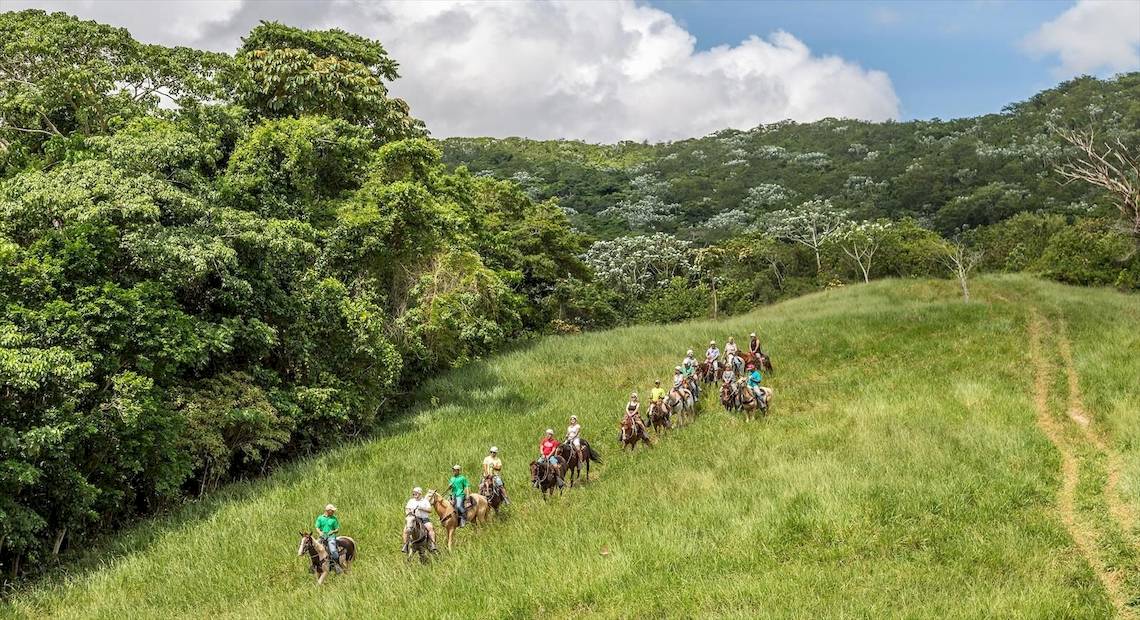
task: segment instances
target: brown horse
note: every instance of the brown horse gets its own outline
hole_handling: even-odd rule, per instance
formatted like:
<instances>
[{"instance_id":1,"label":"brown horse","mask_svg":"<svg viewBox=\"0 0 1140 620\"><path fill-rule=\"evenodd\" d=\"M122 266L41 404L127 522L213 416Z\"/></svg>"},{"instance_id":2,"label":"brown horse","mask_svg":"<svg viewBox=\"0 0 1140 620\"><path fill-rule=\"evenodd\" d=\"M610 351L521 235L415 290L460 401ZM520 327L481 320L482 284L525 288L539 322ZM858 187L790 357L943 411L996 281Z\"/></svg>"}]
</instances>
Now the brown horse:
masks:
<instances>
[{"instance_id":1,"label":"brown horse","mask_svg":"<svg viewBox=\"0 0 1140 620\"><path fill-rule=\"evenodd\" d=\"M494 485L494 481L492 476L484 476L480 484L480 494L487 498L488 504L494 511L497 515L500 506L503 502L505 498L502 490Z\"/></svg>"},{"instance_id":2,"label":"brown horse","mask_svg":"<svg viewBox=\"0 0 1140 620\"><path fill-rule=\"evenodd\" d=\"M452 501L444 498L437 492L429 489L425 498L432 506L447 532L447 542L448 550L452 550L454 533L459 526L459 515L454 506ZM489 518L489 506L485 497L479 494L471 493L467 497L470 501L466 511L467 520L472 524L477 524Z\"/></svg>"},{"instance_id":3,"label":"brown horse","mask_svg":"<svg viewBox=\"0 0 1140 620\"><path fill-rule=\"evenodd\" d=\"M586 467L585 481L589 482L590 461L601 463L601 457L585 439L580 439L581 447L581 460L577 451L568 443L563 443L555 450L560 462L564 464L563 469L565 479L571 488L581 475L581 467Z\"/></svg>"},{"instance_id":4,"label":"brown horse","mask_svg":"<svg viewBox=\"0 0 1140 620\"><path fill-rule=\"evenodd\" d=\"M722 405L726 411L733 411L741 408L741 401L740 390L738 386L730 382L725 381L721 383L720 398Z\"/></svg>"},{"instance_id":5,"label":"brown horse","mask_svg":"<svg viewBox=\"0 0 1140 620\"><path fill-rule=\"evenodd\" d=\"M757 355L750 352L745 353L741 356L746 366L749 364L757 364L763 372L770 374L774 374L774 370L769 356L761 351Z\"/></svg>"},{"instance_id":6,"label":"brown horse","mask_svg":"<svg viewBox=\"0 0 1140 620\"><path fill-rule=\"evenodd\" d=\"M564 486L559 467L549 462L536 460L530 462L531 480L532 485L542 493L543 500L546 501L548 495L553 495L556 488L560 495Z\"/></svg>"},{"instance_id":7,"label":"brown horse","mask_svg":"<svg viewBox=\"0 0 1140 620\"><path fill-rule=\"evenodd\" d=\"M664 399L655 402L651 401L648 412L649 416L649 422L655 433L660 434L663 430L672 428L671 412Z\"/></svg>"},{"instance_id":8,"label":"brown horse","mask_svg":"<svg viewBox=\"0 0 1140 620\"><path fill-rule=\"evenodd\" d=\"M300 536L300 542L298 550L298 556L308 554L311 563L310 570L317 575L317 584L321 585L331 570L329 553L324 543L313 538L312 532L301 531ZM339 554L339 563L344 573L348 573L352 562L355 558L356 552L354 540L350 537L338 536L337 543Z\"/></svg>"},{"instance_id":9,"label":"brown horse","mask_svg":"<svg viewBox=\"0 0 1140 620\"><path fill-rule=\"evenodd\" d=\"M643 427L639 426L627 415L623 415L620 427L619 442L624 450L627 446L632 451L640 440L648 445L652 445L648 436L643 429Z\"/></svg>"},{"instance_id":10,"label":"brown horse","mask_svg":"<svg viewBox=\"0 0 1140 620\"><path fill-rule=\"evenodd\" d=\"M711 383L715 382L717 374L719 370L719 361L713 362L706 360L698 364L695 373L704 383Z\"/></svg>"}]
</instances>

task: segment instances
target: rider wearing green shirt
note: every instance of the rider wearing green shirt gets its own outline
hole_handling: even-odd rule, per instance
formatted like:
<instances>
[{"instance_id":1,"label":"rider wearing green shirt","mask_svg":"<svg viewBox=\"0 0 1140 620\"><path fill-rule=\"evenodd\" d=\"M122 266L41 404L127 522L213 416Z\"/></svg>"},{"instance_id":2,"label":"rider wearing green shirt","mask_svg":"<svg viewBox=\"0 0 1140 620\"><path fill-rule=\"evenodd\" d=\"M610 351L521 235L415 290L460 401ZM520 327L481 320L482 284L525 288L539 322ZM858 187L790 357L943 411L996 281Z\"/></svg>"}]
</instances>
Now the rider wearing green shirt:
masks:
<instances>
[{"instance_id":1,"label":"rider wearing green shirt","mask_svg":"<svg viewBox=\"0 0 1140 620\"><path fill-rule=\"evenodd\" d=\"M466 476L460 474L460 465L453 465L453 475L448 482L452 492L453 501L459 516L461 526L466 523L465 508L465 501L467 493L471 486Z\"/></svg>"},{"instance_id":2,"label":"rider wearing green shirt","mask_svg":"<svg viewBox=\"0 0 1140 620\"><path fill-rule=\"evenodd\" d=\"M335 514L337 508L332 504L328 504L325 508L324 513L318 516L315 521L315 527L321 534L320 538L327 546L330 557L330 564L338 574L342 572L339 562L339 551L336 538L340 528L339 520Z\"/></svg>"}]
</instances>

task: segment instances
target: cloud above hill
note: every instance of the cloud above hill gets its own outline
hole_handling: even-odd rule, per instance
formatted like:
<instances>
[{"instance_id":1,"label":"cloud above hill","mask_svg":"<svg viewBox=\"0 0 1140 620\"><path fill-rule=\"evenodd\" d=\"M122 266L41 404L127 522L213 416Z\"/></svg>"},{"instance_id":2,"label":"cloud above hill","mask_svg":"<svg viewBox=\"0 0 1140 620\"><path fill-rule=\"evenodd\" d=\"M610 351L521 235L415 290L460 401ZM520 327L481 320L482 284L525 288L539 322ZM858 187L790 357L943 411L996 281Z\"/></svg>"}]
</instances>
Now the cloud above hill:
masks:
<instances>
[{"instance_id":1,"label":"cloud above hill","mask_svg":"<svg viewBox=\"0 0 1140 620\"><path fill-rule=\"evenodd\" d=\"M409 101L415 115L425 120L435 135L519 135L537 138L577 138L596 141L669 139L701 135L724 127L746 128L787 118L804 122L830 116L877 120L899 118L899 101L888 75L840 57L814 54L799 38L781 30L747 39L737 45L698 50L695 37L665 11L632 2L384 2L200 1L158 0L146 3L105 1L66 2L9 0L14 4L59 10L128 27L139 40L233 51L242 35L264 18L306 28L341 28L380 40L400 63L402 77L391 90Z\"/></svg>"},{"instance_id":2,"label":"cloud above hill","mask_svg":"<svg viewBox=\"0 0 1140 620\"><path fill-rule=\"evenodd\" d=\"M1109 71L1134 71L1140 69L1140 3L1135 0L1082 0L1053 20L1044 24L1022 42L1025 50L1038 57L1054 55L1059 57L1060 63L1053 71L1060 77L1070 77L1081 74Z\"/></svg>"}]
</instances>

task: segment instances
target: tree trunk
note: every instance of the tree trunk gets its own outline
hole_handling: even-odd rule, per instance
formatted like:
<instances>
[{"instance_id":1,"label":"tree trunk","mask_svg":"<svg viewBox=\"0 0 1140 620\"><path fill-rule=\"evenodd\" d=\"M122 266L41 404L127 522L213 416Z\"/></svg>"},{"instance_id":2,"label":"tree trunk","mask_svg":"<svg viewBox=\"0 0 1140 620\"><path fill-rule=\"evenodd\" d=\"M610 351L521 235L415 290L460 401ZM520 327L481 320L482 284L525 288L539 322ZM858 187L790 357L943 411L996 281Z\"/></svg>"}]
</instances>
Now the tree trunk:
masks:
<instances>
[{"instance_id":1,"label":"tree trunk","mask_svg":"<svg viewBox=\"0 0 1140 620\"><path fill-rule=\"evenodd\" d=\"M64 526L58 533L55 540L52 553L53 557L57 558L60 552L62 544L64 540L67 533L68 528Z\"/></svg>"},{"instance_id":2,"label":"tree trunk","mask_svg":"<svg viewBox=\"0 0 1140 620\"><path fill-rule=\"evenodd\" d=\"M964 297L964 303L970 303L970 297L967 280L967 273L963 270L959 268L958 276Z\"/></svg>"},{"instance_id":3,"label":"tree trunk","mask_svg":"<svg viewBox=\"0 0 1140 620\"><path fill-rule=\"evenodd\" d=\"M818 246L814 248L815 253L815 257L817 264L817 276L822 271L820 253Z\"/></svg>"},{"instance_id":4,"label":"tree trunk","mask_svg":"<svg viewBox=\"0 0 1140 620\"><path fill-rule=\"evenodd\" d=\"M716 286L715 277L711 279L711 288L713 309L712 316L714 320L717 318L718 307Z\"/></svg>"}]
</instances>

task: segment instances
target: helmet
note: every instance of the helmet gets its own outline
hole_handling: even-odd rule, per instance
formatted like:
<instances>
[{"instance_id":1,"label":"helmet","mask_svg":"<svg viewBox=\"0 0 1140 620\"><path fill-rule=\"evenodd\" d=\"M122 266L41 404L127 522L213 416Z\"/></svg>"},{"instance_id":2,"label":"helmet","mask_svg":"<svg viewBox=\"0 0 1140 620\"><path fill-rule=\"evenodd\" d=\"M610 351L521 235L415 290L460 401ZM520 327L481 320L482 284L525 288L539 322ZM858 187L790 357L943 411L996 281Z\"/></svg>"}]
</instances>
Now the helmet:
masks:
<instances>
[{"instance_id":1,"label":"helmet","mask_svg":"<svg viewBox=\"0 0 1140 620\"><path fill-rule=\"evenodd\" d=\"M577 419L578 419L576 415L571 415L570 417L570 421L577 421Z\"/></svg>"},{"instance_id":2,"label":"helmet","mask_svg":"<svg viewBox=\"0 0 1140 620\"><path fill-rule=\"evenodd\" d=\"M492 446L490 449L491 454L492 453L496 453L498 452L498 448L496 446Z\"/></svg>"},{"instance_id":3,"label":"helmet","mask_svg":"<svg viewBox=\"0 0 1140 620\"><path fill-rule=\"evenodd\" d=\"M460 465L457 464L452 466L453 471L458 471L461 469Z\"/></svg>"},{"instance_id":4,"label":"helmet","mask_svg":"<svg viewBox=\"0 0 1140 620\"><path fill-rule=\"evenodd\" d=\"M748 370L753 370L755 369L755 365L753 364L748 364L747 367Z\"/></svg>"},{"instance_id":5,"label":"helmet","mask_svg":"<svg viewBox=\"0 0 1140 620\"><path fill-rule=\"evenodd\" d=\"M422 488L421 488L417 486L412 489L412 493L415 494L422 494Z\"/></svg>"},{"instance_id":6,"label":"helmet","mask_svg":"<svg viewBox=\"0 0 1140 620\"><path fill-rule=\"evenodd\" d=\"M638 398L638 394L636 392L632 392L629 396L633 399L637 399Z\"/></svg>"},{"instance_id":7,"label":"helmet","mask_svg":"<svg viewBox=\"0 0 1140 620\"><path fill-rule=\"evenodd\" d=\"M552 435L553 435L554 431L552 429L548 428L547 430L546 428L545 434Z\"/></svg>"},{"instance_id":8,"label":"helmet","mask_svg":"<svg viewBox=\"0 0 1140 620\"><path fill-rule=\"evenodd\" d=\"M656 384L654 385L659 385L661 384L661 380L660 379L656 379L654 383Z\"/></svg>"},{"instance_id":9,"label":"helmet","mask_svg":"<svg viewBox=\"0 0 1140 620\"><path fill-rule=\"evenodd\" d=\"M330 503L325 506L325 510L328 511L336 511L336 507L332 504Z\"/></svg>"},{"instance_id":10,"label":"helmet","mask_svg":"<svg viewBox=\"0 0 1140 620\"><path fill-rule=\"evenodd\" d=\"M693 355L693 351L694 350L690 349L687 352L688 357Z\"/></svg>"}]
</instances>

